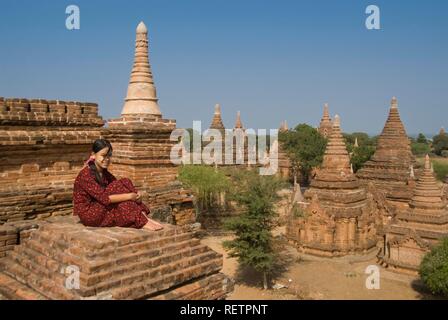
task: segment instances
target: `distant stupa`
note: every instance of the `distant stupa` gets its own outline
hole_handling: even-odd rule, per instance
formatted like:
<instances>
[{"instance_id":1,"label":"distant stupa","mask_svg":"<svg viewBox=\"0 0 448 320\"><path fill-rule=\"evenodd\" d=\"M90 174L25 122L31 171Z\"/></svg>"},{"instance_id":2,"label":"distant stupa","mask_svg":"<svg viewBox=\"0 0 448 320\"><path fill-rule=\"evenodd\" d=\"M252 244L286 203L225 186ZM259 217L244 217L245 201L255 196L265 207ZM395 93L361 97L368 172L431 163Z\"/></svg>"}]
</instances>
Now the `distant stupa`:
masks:
<instances>
[{"instance_id":1,"label":"distant stupa","mask_svg":"<svg viewBox=\"0 0 448 320\"><path fill-rule=\"evenodd\" d=\"M330 117L329 112L329 108L327 103L325 103L324 108L323 116L320 123L318 130L320 134L326 138L330 135L332 130L333 124Z\"/></svg>"}]
</instances>

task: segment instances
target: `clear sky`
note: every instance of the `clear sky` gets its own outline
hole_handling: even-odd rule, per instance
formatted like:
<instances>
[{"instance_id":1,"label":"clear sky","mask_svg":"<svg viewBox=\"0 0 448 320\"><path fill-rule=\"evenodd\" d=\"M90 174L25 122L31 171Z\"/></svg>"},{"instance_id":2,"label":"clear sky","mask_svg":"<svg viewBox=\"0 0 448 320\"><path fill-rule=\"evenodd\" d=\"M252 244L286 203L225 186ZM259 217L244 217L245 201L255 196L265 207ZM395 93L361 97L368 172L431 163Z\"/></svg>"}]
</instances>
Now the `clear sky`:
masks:
<instances>
[{"instance_id":1,"label":"clear sky","mask_svg":"<svg viewBox=\"0 0 448 320\"><path fill-rule=\"evenodd\" d=\"M237 110L241 110L244 126L254 128L277 128L285 118L290 126L305 122L316 126L320 120L323 103L329 102L331 115L340 114L344 131L380 132L386 119L391 97L397 95L401 115L409 133L436 133L442 125L448 128L448 0L381 1L345 0L270 1L256 0L141 0L115 1L88 0L2 1L0 5L0 96L87 101L100 103L100 114L106 119L119 117L132 65L136 25L142 20L148 25L150 40L150 57L163 117L177 119L179 127L192 127L192 120L202 120L207 127L210 123L215 103L221 104L225 126L233 127ZM81 30L70 31L65 28L65 8L72 3L78 5L81 12ZM366 6L376 4L381 10L381 30L366 30Z\"/></svg>"}]
</instances>

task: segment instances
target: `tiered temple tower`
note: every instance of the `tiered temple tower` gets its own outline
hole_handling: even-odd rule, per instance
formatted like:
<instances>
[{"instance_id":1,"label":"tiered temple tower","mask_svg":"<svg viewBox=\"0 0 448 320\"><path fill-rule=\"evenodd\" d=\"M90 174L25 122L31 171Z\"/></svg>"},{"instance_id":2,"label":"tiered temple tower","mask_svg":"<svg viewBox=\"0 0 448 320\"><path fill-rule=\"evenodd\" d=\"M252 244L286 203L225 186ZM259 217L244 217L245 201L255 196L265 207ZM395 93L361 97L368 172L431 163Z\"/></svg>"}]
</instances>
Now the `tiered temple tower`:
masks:
<instances>
[{"instance_id":1,"label":"tiered temple tower","mask_svg":"<svg viewBox=\"0 0 448 320\"><path fill-rule=\"evenodd\" d=\"M341 132L339 116L336 116L326 149L322 166L313 180L310 187L305 193L305 200L308 204L304 206L304 217L293 217L287 227L287 237L293 241L302 252L325 256L338 256L355 253L363 253L375 247L376 243L376 224L380 222L379 214L372 198L361 185L357 178L351 172L349 155Z\"/></svg>"},{"instance_id":2,"label":"tiered temple tower","mask_svg":"<svg viewBox=\"0 0 448 320\"><path fill-rule=\"evenodd\" d=\"M427 156L425 162L425 168L418 181L413 194L410 204L410 208L405 212L399 213L393 223L385 229L383 249L379 256L384 265L401 272L412 273L416 274L423 256L444 237L448 237L448 210L446 201L442 198L442 190L435 178L431 168L429 156Z\"/></svg>"},{"instance_id":3,"label":"tiered temple tower","mask_svg":"<svg viewBox=\"0 0 448 320\"><path fill-rule=\"evenodd\" d=\"M122 112L121 118L110 120L107 135L114 147L114 157L111 169L117 176L130 178L138 189L146 192L145 202L150 205L155 218L171 223L180 225L195 222L195 215L192 203L192 198L176 179L178 167L171 162L170 156L171 148L178 142L170 140L170 135L176 128L176 120L163 119L159 106L149 61L148 48L148 30L142 21L138 26L136 32L135 58L127 94Z\"/></svg>"},{"instance_id":4,"label":"tiered temple tower","mask_svg":"<svg viewBox=\"0 0 448 320\"><path fill-rule=\"evenodd\" d=\"M290 159L282 144L279 141L278 146L278 167L279 173L278 175L283 178L290 180L294 180L292 167ZM282 133L288 132L289 128L286 120L284 120L283 122L282 120L279 130L279 135Z\"/></svg>"},{"instance_id":5,"label":"tiered temple tower","mask_svg":"<svg viewBox=\"0 0 448 320\"><path fill-rule=\"evenodd\" d=\"M332 128L332 121L329 114L329 108L327 102L324 106L324 109L323 116L320 123L318 131L326 138L327 138L330 136Z\"/></svg>"},{"instance_id":6,"label":"tiered temple tower","mask_svg":"<svg viewBox=\"0 0 448 320\"><path fill-rule=\"evenodd\" d=\"M210 129L223 130L225 130L225 127L223 123L221 113L221 109L220 104L216 104L215 107L214 114L210 127Z\"/></svg>"},{"instance_id":7,"label":"tiered temple tower","mask_svg":"<svg viewBox=\"0 0 448 320\"><path fill-rule=\"evenodd\" d=\"M412 196L412 192L415 182L411 174L414 163L414 158L411 151L410 142L403 124L399 115L397 99L394 97L391 102L390 112L384 128L378 140L376 151L371 160L365 163L364 167L357 172L357 176L364 182L372 182L377 186L379 190L385 194L388 201L392 206L399 210L406 209Z\"/></svg>"}]
</instances>

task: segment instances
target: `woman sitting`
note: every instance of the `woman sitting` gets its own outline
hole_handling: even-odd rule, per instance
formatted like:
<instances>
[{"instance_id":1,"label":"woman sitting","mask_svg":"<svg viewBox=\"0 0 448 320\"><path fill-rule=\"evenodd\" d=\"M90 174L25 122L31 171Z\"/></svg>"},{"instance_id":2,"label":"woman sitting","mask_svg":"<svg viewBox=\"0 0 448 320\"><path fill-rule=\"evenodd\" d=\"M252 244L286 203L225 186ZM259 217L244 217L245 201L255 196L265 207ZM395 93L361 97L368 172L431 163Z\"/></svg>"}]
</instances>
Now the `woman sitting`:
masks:
<instances>
[{"instance_id":1,"label":"woman sitting","mask_svg":"<svg viewBox=\"0 0 448 320\"><path fill-rule=\"evenodd\" d=\"M149 210L141 201L141 194L138 192L129 179L122 179L118 180L106 169L109 167L112 155L112 147L109 141L100 139L95 141L92 147L92 154L85 167L81 170L76 179L74 185L74 215L77 215L85 226L94 227L123 227L140 229L143 228L155 231L164 228L161 224L148 218Z\"/></svg>"}]
</instances>

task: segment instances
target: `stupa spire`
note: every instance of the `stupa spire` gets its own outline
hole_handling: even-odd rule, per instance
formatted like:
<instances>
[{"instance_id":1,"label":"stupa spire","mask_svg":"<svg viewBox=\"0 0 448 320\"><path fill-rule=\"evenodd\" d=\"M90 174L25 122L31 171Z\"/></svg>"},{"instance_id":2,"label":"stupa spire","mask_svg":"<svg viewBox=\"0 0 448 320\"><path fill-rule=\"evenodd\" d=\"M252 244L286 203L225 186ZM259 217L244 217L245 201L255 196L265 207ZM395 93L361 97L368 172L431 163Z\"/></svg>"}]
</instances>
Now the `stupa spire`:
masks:
<instances>
[{"instance_id":1,"label":"stupa spire","mask_svg":"<svg viewBox=\"0 0 448 320\"><path fill-rule=\"evenodd\" d=\"M324 106L324 110L322 118L320 122L319 128L318 130L321 134L322 135L327 138L330 134L332 129L332 124L333 126L329 113L329 108L328 103L325 103Z\"/></svg>"},{"instance_id":2,"label":"stupa spire","mask_svg":"<svg viewBox=\"0 0 448 320\"><path fill-rule=\"evenodd\" d=\"M328 120L330 120L331 121L329 113L329 108L328 103L325 103L324 106L324 110L323 119Z\"/></svg>"},{"instance_id":3,"label":"stupa spire","mask_svg":"<svg viewBox=\"0 0 448 320\"><path fill-rule=\"evenodd\" d=\"M244 129L241 119L241 114L239 110L237 113L236 123L235 124L235 129Z\"/></svg>"},{"instance_id":4,"label":"stupa spire","mask_svg":"<svg viewBox=\"0 0 448 320\"><path fill-rule=\"evenodd\" d=\"M288 127L287 122L285 119L284 121L282 121L280 125L279 132L284 132L288 131Z\"/></svg>"},{"instance_id":5,"label":"stupa spire","mask_svg":"<svg viewBox=\"0 0 448 320\"><path fill-rule=\"evenodd\" d=\"M215 107L214 115L212 121L210 128L211 129L216 129L221 130L225 129L224 125L222 121L220 104L216 104Z\"/></svg>"},{"instance_id":6,"label":"stupa spire","mask_svg":"<svg viewBox=\"0 0 448 320\"><path fill-rule=\"evenodd\" d=\"M391 100L388 118L382 132L378 139L376 151L370 160L365 163L363 167L357 172L357 176L363 180L368 182L373 181L378 188L382 189L390 203L394 204L409 203L412 196L412 187L409 183L410 171L410 167L415 161L410 145L410 140L407 135L405 128L400 118L397 99L395 97Z\"/></svg>"},{"instance_id":7,"label":"stupa spire","mask_svg":"<svg viewBox=\"0 0 448 320\"><path fill-rule=\"evenodd\" d=\"M428 154L425 159L425 164L423 172L419 178L415 188L413 196L410 203L410 207L419 211L428 211L428 213L434 213L434 210L437 211L444 209L446 205L442 198L442 190L438 184L436 179L432 170L432 165Z\"/></svg>"},{"instance_id":8,"label":"stupa spire","mask_svg":"<svg viewBox=\"0 0 448 320\"><path fill-rule=\"evenodd\" d=\"M334 119L331 133L329 136L327 145L326 150L324 156L322 167L324 170L328 170L335 171L339 173L342 172L345 174L351 174L350 159L349 154L347 150L345 142L341 131L340 124L340 118L337 114Z\"/></svg>"},{"instance_id":9,"label":"stupa spire","mask_svg":"<svg viewBox=\"0 0 448 320\"><path fill-rule=\"evenodd\" d=\"M136 30L136 38L134 62L132 70L126 100L122 112L123 115L128 114L149 114L157 116L161 116L160 108L159 108L157 96L152 73L149 61L148 36L148 31L146 25L141 21Z\"/></svg>"}]
</instances>

